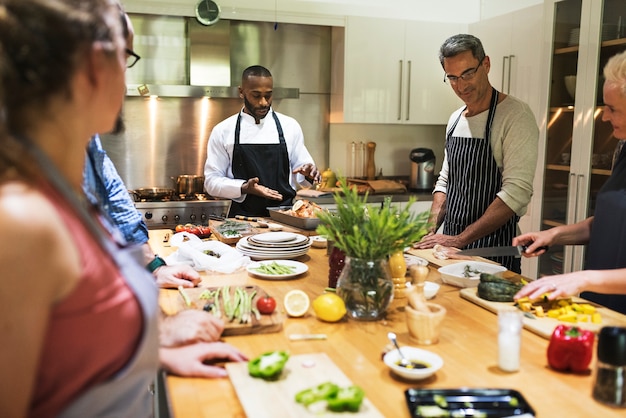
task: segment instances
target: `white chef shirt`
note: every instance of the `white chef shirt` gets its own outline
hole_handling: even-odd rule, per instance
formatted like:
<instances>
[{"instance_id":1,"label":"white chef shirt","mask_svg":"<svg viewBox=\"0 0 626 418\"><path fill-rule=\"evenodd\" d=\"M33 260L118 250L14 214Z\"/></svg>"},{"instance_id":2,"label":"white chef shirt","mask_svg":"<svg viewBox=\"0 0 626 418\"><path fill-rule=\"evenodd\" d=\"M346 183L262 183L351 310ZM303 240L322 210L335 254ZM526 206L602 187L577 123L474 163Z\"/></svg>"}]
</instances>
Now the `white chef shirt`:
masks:
<instances>
[{"instance_id":1,"label":"white chef shirt","mask_svg":"<svg viewBox=\"0 0 626 418\"><path fill-rule=\"evenodd\" d=\"M204 169L205 182L204 184L206 192L213 197L231 199L237 202L242 202L246 197L241 192L241 187L247 179L234 179L232 172L232 163L236 123L238 115L241 114L240 139L240 144L279 144L279 138L276 124L270 112L257 124L252 116L242 110L239 114L234 115L217 124L212 130L207 147L207 157ZM305 146L303 133L299 124L295 119L275 111L282 128L289 157L289 165L291 171L307 163L314 164L313 159ZM290 179L290 184L296 191L299 185L310 185L301 174L291 174Z\"/></svg>"}]
</instances>

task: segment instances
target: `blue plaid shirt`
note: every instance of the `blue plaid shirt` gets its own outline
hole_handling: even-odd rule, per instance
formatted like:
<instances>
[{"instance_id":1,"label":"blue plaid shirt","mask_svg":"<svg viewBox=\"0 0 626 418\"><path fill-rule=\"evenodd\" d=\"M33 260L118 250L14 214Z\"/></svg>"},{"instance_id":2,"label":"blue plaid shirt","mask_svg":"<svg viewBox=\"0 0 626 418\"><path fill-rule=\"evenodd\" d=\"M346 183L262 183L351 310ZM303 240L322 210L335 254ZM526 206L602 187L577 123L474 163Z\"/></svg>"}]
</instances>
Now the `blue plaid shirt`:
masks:
<instances>
[{"instance_id":1,"label":"blue plaid shirt","mask_svg":"<svg viewBox=\"0 0 626 418\"><path fill-rule=\"evenodd\" d=\"M110 159L102 147L99 135L94 135L87 148L87 153L83 177L83 189L90 202L99 206L109 217L112 222L118 229L128 243L141 244L148 242L148 230L140 214L136 209L127 189Z\"/></svg>"}]
</instances>

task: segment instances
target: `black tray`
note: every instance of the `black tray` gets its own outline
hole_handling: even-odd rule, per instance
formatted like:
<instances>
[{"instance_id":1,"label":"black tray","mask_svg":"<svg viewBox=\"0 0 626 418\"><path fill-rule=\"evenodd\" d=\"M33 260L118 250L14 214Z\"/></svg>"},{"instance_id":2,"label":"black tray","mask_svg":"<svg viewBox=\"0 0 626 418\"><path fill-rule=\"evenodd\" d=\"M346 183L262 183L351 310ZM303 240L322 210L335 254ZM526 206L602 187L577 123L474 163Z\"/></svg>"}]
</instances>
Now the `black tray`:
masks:
<instances>
[{"instance_id":1,"label":"black tray","mask_svg":"<svg viewBox=\"0 0 626 418\"><path fill-rule=\"evenodd\" d=\"M405 391L405 396L411 417L415 418L432 417L485 417L489 418L496 417L507 417L527 414L534 417L534 411L522 395L517 390L503 389L472 389L468 388L452 389L416 389L412 388Z\"/></svg>"}]
</instances>

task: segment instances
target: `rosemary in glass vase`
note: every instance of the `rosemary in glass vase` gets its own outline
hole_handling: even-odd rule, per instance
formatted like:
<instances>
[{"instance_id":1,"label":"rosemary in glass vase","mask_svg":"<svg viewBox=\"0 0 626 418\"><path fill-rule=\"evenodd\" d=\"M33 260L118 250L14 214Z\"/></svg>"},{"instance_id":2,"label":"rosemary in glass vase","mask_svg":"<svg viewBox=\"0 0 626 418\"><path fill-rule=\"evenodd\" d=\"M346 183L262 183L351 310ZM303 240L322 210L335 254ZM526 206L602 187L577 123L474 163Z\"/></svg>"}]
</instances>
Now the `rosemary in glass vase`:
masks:
<instances>
[{"instance_id":1,"label":"rosemary in glass vase","mask_svg":"<svg viewBox=\"0 0 626 418\"><path fill-rule=\"evenodd\" d=\"M340 182L340 190L333 195L337 207L335 212L323 212L316 214L320 220L317 232L332 241L346 256L346 262L337 285L337 293L344 301L349 314L353 319L368 320L376 320L382 318L393 297L393 287L387 263L388 256L420 240L428 231L428 212L413 214L409 209L415 202L415 198L410 198L407 204L401 209L391 205L391 200L387 198L380 207L367 204L368 194L359 195L357 190L348 186L344 177Z\"/></svg>"}]
</instances>

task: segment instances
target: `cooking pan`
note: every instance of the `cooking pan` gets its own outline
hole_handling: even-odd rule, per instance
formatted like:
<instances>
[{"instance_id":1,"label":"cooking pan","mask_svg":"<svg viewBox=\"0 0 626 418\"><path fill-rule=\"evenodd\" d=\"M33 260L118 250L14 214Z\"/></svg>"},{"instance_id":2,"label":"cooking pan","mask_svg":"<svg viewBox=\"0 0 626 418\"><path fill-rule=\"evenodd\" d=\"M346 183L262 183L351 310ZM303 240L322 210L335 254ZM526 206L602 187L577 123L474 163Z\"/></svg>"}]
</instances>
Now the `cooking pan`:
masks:
<instances>
[{"instance_id":1,"label":"cooking pan","mask_svg":"<svg viewBox=\"0 0 626 418\"><path fill-rule=\"evenodd\" d=\"M173 189L165 188L149 187L151 188L141 188L129 191L133 195L135 196L135 200L147 200L151 201L160 200L167 198L171 198L174 194L175 191Z\"/></svg>"},{"instance_id":2,"label":"cooking pan","mask_svg":"<svg viewBox=\"0 0 626 418\"><path fill-rule=\"evenodd\" d=\"M179 175L176 179L172 178L172 180L175 180L175 188L178 194L183 195L191 195L200 194L204 193L204 176L198 175Z\"/></svg>"}]
</instances>

